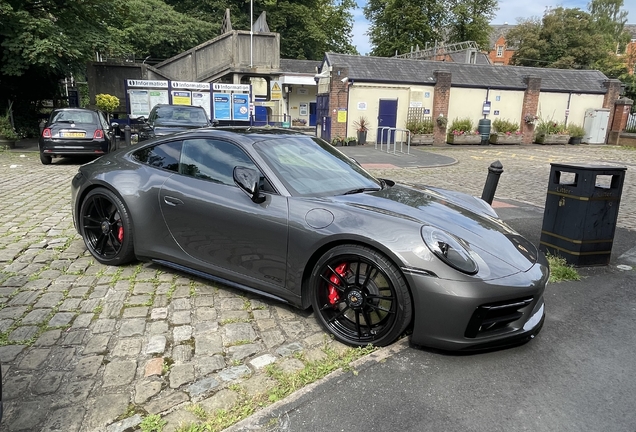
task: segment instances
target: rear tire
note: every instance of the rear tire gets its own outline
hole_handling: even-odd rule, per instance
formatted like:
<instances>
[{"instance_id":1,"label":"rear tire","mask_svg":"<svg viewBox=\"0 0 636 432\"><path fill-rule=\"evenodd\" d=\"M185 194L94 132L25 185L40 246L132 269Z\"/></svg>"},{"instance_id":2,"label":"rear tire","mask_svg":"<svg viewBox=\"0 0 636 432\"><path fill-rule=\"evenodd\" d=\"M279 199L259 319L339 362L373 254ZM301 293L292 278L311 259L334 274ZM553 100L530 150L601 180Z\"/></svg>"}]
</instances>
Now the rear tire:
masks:
<instances>
[{"instance_id":1,"label":"rear tire","mask_svg":"<svg viewBox=\"0 0 636 432\"><path fill-rule=\"evenodd\" d=\"M47 165L51 164L52 162L52 156L46 155L41 152L40 153L40 159L42 164Z\"/></svg>"}]
</instances>

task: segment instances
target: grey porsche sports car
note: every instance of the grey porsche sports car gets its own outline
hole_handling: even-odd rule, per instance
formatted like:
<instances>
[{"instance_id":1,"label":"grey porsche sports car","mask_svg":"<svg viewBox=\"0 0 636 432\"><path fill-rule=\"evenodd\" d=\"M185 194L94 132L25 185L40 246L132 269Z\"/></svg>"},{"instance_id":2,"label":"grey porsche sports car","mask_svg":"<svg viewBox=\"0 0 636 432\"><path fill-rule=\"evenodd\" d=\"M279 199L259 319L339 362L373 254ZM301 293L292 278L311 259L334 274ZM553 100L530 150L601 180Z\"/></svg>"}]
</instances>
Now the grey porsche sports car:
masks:
<instances>
[{"instance_id":1,"label":"grey porsche sports car","mask_svg":"<svg viewBox=\"0 0 636 432\"><path fill-rule=\"evenodd\" d=\"M109 154L81 167L72 182L72 205L75 225L93 256L103 264L118 265L140 258L304 308L312 307L320 324L338 340L349 345L388 345L410 329L413 344L447 350L477 350L527 341L540 331L544 318L543 293L550 273L546 259L535 247L500 220L488 203L468 195L434 188L417 189L373 177L358 164L321 139L286 130L233 127L198 129L153 140Z\"/></svg>"}]
</instances>

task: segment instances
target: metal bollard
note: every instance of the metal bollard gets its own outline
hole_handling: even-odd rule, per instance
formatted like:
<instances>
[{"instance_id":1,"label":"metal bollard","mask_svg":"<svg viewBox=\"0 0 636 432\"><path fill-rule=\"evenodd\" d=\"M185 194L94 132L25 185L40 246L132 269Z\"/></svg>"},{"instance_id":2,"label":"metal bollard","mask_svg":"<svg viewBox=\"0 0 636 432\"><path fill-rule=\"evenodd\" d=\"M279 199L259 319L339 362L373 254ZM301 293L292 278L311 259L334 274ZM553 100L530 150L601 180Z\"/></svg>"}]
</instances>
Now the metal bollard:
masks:
<instances>
[{"instance_id":1,"label":"metal bollard","mask_svg":"<svg viewBox=\"0 0 636 432\"><path fill-rule=\"evenodd\" d=\"M492 203L498 183L500 175L503 173L503 166L499 160L498 160L490 164L488 170L488 174L487 178L482 194L481 199L489 204L493 204Z\"/></svg>"},{"instance_id":2,"label":"metal bollard","mask_svg":"<svg viewBox=\"0 0 636 432\"><path fill-rule=\"evenodd\" d=\"M131 145L131 129L129 125L125 125L124 130L125 144L127 147Z\"/></svg>"}]
</instances>

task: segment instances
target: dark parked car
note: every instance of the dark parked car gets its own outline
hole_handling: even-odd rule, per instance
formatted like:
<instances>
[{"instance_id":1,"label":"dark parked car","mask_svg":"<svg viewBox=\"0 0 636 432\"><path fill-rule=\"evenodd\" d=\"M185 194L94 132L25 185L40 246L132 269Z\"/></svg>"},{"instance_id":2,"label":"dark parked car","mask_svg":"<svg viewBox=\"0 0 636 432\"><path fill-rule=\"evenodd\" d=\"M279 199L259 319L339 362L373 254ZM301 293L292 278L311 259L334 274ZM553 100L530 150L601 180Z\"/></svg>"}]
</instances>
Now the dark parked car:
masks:
<instances>
[{"instance_id":1,"label":"dark parked car","mask_svg":"<svg viewBox=\"0 0 636 432\"><path fill-rule=\"evenodd\" d=\"M116 265L140 258L305 308L312 306L319 322L340 341L352 345L388 345L412 326L412 343L446 350L474 350L527 341L540 331L544 318L543 292L549 275L547 260L533 245L506 225L486 202L465 194L433 188L417 189L373 177L354 161L321 139L285 130L249 128L208 128L177 134L103 157L81 167L72 182L73 221L92 255L103 264Z\"/></svg>"},{"instance_id":2,"label":"dark parked car","mask_svg":"<svg viewBox=\"0 0 636 432\"><path fill-rule=\"evenodd\" d=\"M212 126L205 110L201 106L157 104L153 107L147 119L140 119L145 120L140 129L139 134L139 141L147 140L151 138L163 136L190 129Z\"/></svg>"},{"instance_id":3,"label":"dark parked car","mask_svg":"<svg viewBox=\"0 0 636 432\"><path fill-rule=\"evenodd\" d=\"M108 123L103 113L87 109L77 108L62 108L53 111L48 120L39 139L40 158L42 163L46 165L51 163L53 157L64 156L91 155L102 155L110 152L113 148L113 129Z\"/></svg>"}]
</instances>

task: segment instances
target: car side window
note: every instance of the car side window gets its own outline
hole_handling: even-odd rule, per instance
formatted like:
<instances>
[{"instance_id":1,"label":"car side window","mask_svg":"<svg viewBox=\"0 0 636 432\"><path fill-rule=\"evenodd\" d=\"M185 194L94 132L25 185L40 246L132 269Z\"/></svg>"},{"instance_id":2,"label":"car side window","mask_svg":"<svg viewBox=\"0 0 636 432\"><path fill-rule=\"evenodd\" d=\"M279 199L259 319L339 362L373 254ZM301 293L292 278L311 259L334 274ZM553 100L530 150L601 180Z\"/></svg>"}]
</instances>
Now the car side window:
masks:
<instances>
[{"instance_id":1,"label":"car side window","mask_svg":"<svg viewBox=\"0 0 636 432\"><path fill-rule=\"evenodd\" d=\"M175 141L144 148L139 150L133 154L133 157L145 164L155 167L177 172L179 171L179 163L182 147L182 141Z\"/></svg>"},{"instance_id":2,"label":"car side window","mask_svg":"<svg viewBox=\"0 0 636 432\"><path fill-rule=\"evenodd\" d=\"M181 154L181 161L179 171L182 174L222 184L234 186L233 173L234 167L238 166L242 166L254 169L260 171L243 150L234 144L225 141L208 139L192 139L183 141L183 148Z\"/></svg>"}]
</instances>

